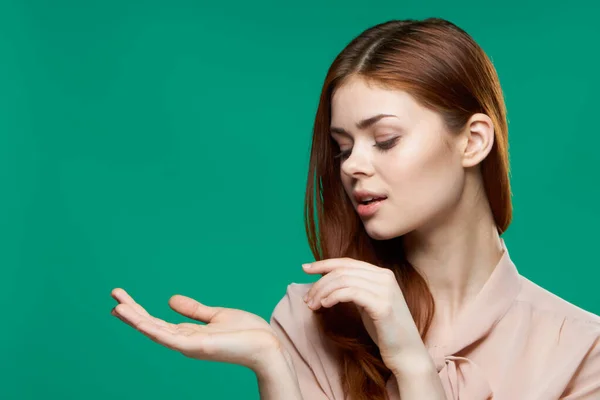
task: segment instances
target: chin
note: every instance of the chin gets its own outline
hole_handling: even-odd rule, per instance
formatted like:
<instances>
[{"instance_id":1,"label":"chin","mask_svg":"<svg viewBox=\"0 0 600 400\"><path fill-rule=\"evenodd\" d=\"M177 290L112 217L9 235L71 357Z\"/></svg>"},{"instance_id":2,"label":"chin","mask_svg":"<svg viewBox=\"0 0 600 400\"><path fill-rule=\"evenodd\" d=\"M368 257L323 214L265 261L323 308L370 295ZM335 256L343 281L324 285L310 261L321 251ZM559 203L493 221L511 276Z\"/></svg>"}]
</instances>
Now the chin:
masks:
<instances>
[{"instance_id":1,"label":"chin","mask_svg":"<svg viewBox=\"0 0 600 400\"><path fill-rule=\"evenodd\" d=\"M371 220L364 223L365 231L372 239L377 240L388 240L402 235L402 232L398 232L398 229L391 229L392 227L380 221Z\"/></svg>"},{"instance_id":2,"label":"chin","mask_svg":"<svg viewBox=\"0 0 600 400\"><path fill-rule=\"evenodd\" d=\"M393 239L407 234L415 230L419 226L418 222L412 219L408 220L404 218L400 219L396 218L395 220L391 219L383 219L373 218L362 222L368 236L375 240L380 240L380 241Z\"/></svg>"}]
</instances>

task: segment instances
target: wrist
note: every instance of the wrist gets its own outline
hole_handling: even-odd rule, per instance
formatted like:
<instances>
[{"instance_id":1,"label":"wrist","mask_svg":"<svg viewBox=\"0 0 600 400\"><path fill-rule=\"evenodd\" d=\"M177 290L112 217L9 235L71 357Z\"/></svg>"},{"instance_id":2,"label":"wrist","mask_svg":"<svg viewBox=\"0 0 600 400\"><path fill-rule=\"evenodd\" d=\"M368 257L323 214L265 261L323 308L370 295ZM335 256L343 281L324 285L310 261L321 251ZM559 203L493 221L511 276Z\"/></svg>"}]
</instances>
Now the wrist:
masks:
<instances>
[{"instance_id":1,"label":"wrist","mask_svg":"<svg viewBox=\"0 0 600 400\"><path fill-rule=\"evenodd\" d=\"M282 369L289 370L291 367L290 363L291 361L285 350L278 343L265 349L259 354L257 356L251 368L259 378L266 378L275 375L279 375L282 373Z\"/></svg>"},{"instance_id":2,"label":"wrist","mask_svg":"<svg viewBox=\"0 0 600 400\"><path fill-rule=\"evenodd\" d=\"M295 378L295 372L283 353L274 353L271 358L265 358L258 368L255 368L254 371L258 381L267 384L270 382L277 382L287 377Z\"/></svg>"},{"instance_id":3,"label":"wrist","mask_svg":"<svg viewBox=\"0 0 600 400\"><path fill-rule=\"evenodd\" d=\"M401 398L412 399L423 399L421 398L446 400L447 396L441 380L435 365L428 353L426 355L421 355L415 354L414 356L401 359L394 367L393 373L398 387L398 392Z\"/></svg>"},{"instance_id":4,"label":"wrist","mask_svg":"<svg viewBox=\"0 0 600 400\"><path fill-rule=\"evenodd\" d=\"M387 366L397 379L408 379L432 375L432 374L437 375L437 371L434 363L428 351L424 348L420 349L407 350L402 353L390 358Z\"/></svg>"},{"instance_id":5,"label":"wrist","mask_svg":"<svg viewBox=\"0 0 600 400\"><path fill-rule=\"evenodd\" d=\"M258 384L260 399L279 399L302 400L303 398L296 373L290 356L288 352L281 348L277 348L269 352L265 352L254 370Z\"/></svg>"}]
</instances>

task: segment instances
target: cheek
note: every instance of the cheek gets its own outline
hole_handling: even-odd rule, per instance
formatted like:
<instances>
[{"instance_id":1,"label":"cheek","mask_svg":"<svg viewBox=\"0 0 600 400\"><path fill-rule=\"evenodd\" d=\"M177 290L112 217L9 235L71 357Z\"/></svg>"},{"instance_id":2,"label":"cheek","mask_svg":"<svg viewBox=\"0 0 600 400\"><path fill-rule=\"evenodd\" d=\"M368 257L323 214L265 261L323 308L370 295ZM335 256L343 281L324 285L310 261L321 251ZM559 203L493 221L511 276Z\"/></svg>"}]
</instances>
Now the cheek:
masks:
<instances>
[{"instance_id":1,"label":"cheek","mask_svg":"<svg viewBox=\"0 0 600 400\"><path fill-rule=\"evenodd\" d=\"M349 201L352 202L352 192L354 189L352 183L352 178L347 175L342 173L341 176L342 185L343 185L346 195L347 196Z\"/></svg>"},{"instance_id":2,"label":"cheek","mask_svg":"<svg viewBox=\"0 0 600 400\"><path fill-rule=\"evenodd\" d=\"M443 145L429 146L420 145L416 151L408 152L406 156L391 158L385 173L386 179L393 194L394 204L403 215L422 219L438 212L457 200L462 186L461 182L463 175L461 166L453 156Z\"/></svg>"}]
</instances>

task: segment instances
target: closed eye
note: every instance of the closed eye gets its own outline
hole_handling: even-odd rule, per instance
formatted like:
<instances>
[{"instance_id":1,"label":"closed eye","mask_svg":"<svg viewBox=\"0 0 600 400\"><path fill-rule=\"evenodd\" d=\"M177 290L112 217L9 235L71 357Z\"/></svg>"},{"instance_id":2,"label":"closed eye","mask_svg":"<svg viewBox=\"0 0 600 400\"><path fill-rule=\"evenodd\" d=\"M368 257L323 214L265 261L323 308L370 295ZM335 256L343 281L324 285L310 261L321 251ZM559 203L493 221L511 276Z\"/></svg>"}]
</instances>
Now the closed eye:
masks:
<instances>
[{"instance_id":1,"label":"closed eye","mask_svg":"<svg viewBox=\"0 0 600 400\"><path fill-rule=\"evenodd\" d=\"M398 136L397 136L383 142L376 142L374 146L375 147L379 150L379 151L384 152L394 147L396 143L400 137ZM339 158L343 160L347 159L350 155L351 153L351 149L347 150L346 150L339 152L336 156L335 154L334 158Z\"/></svg>"}]
</instances>

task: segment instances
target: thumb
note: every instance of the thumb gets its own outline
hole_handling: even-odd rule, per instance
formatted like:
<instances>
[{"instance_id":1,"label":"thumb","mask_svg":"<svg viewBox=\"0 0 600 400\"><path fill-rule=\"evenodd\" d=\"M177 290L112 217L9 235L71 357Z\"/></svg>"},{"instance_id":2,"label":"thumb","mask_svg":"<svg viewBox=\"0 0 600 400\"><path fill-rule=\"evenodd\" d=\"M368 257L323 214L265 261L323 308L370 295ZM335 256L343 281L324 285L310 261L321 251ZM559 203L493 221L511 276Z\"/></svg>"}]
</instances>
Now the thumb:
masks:
<instances>
[{"instance_id":1,"label":"thumb","mask_svg":"<svg viewBox=\"0 0 600 400\"><path fill-rule=\"evenodd\" d=\"M169 300L169 306L175 311L189 318L197 320L202 322L209 323L214 316L219 311L220 307L211 307L203 304L189 297L181 295L174 295Z\"/></svg>"}]
</instances>

